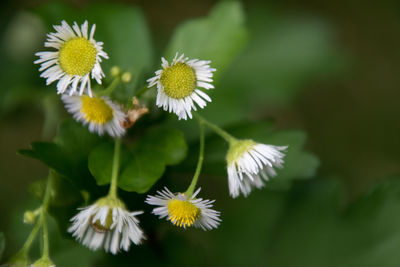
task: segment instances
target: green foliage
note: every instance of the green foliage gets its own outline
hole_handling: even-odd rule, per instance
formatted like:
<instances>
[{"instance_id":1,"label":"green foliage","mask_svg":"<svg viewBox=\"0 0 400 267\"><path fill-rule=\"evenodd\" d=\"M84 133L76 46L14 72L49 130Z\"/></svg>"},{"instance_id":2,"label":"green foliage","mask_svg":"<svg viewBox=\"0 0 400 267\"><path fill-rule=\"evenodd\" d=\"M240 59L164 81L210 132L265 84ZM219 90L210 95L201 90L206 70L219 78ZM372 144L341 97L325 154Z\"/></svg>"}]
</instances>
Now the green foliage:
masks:
<instances>
[{"instance_id":1,"label":"green foliage","mask_svg":"<svg viewBox=\"0 0 400 267\"><path fill-rule=\"evenodd\" d=\"M146 132L136 144L135 151L140 153L146 151L155 155L160 156L166 165L175 165L181 162L186 156L187 148L183 135L180 131L172 128L160 127L162 128L156 128Z\"/></svg>"},{"instance_id":2,"label":"green foliage","mask_svg":"<svg viewBox=\"0 0 400 267\"><path fill-rule=\"evenodd\" d=\"M322 181L300 187L298 191L293 192L291 201L275 228L273 237L269 245L269 259L271 266L333 266L355 267L360 266L397 266L400 261L398 250L400 243L400 233L399 229L400 217L397 211L400 206L400 180L390 180L379 185L372 191L355 202L347 209L343 211L340 204L341 187L335 182ZM291 257L287 257L287 251L291 251Z\"/></svg>"},{"instance_id":3,"label":"green foliage","mask_svg":"<svg viewBox=\"0 0 400 267\"><path fill-rule=\"evenodd\" d=\"M344 70L349 60L344 52L337 47L334 30L328 22L322 19L289 12L282 13L266 2L249 3L246 10L248 37L248 42L222 75L215 89L211 94L213 102L202 112L205 117L213 118L214 122L227 125L252 118L260 118L273 109L285 107L292 104L301 91L308 88L311 83L333 77Z\"/></svg>"},{"instance_id":4,"label":"green foliage","mask_svg":"<svg viewBox=\"0 0 400 267\"><path fill-rule=\"evenodd\" d=\"M30 150L20 150L19 154L40 160L45 164L67 179L77 188L93 191L95 187L93 184L95 178L98 185L104 185L109 184L111 177L114 149L114 145L105 138L101 138L96 135L90 133L86 128L71 120L66 120L61 126L55 142L51 143L42 142L32 143ZM121 176L119 182L119 186L126 191L133 191L141 193L145 193L161 177L164 172L166 165L175 165L182 161L186 155L187 147L182 133L176 129L160 128L156 128L148 131L138 139L133 147L129 148L123 144L121 151ZM41 191L33 194L42 196L44 189L43 181L40 185L35 183L32 187L32 191Z\"/></svg>"},{"instance_id":5,"label":"green foliage","mask_svg":"<svg viewBox=\"0 0 400 267\"><path fill-rule=\"evenodd\" d=\"M218 69L217 75L224 70L243 46L247 39L247 33L244 24L244 14L240 3L236 1L221 1L216 5L208 16L204 18L190 20L177 27L165 53L168 59L173 58L176 52L182 53L191 58L197 58L212 61L212 66Z\"/></svg>"},{"instance_id":6,"label":"green foliage","mask_svg":"<svg viewBox=\"0 0 400 267\"><path fill-rule=\"evenodd\" d=\"M88 160L88 166L91 173L96 180L98 185L104 185L109 184L112 174L112 170L114 151L114 144L109 142L105 142L98 145L90 152ZM120 169L123 169L129 161L132 155L128 148L123 144L121 145L120 164Z\"/></svg>"},{"instance_id":7,"label":"green foliage","mask_svg":"<svg viewBox=\"0 0 400 267\"><path fill-rule=\"evenodd\" d=\"M156 128L146 132L136 140L134 145L129 148L122 144L121 161L121 175L118 183L120 188L127 191L134 191L140 193L146 193L158 179L160 179L165 170L166 165L175 165L181 162L186 156L187 147L182 133L176 129L162 128ZM99 185L104 185L109 183L111 178L113 155L114 151L113 145L109 143L103 143L96 147L89 155L89 169Z\"/></svg>"},{"instance_id":8,"label":"green foliage","mask_svg":"<svg viewBox=\"0 0 400 267\"><path fill-rule=\"evenodd\" d=\"M39 160L66 178L74 185L78 188L87 189L91 188L93 185L93 181L87 167L88 157L90 152L96 145L105 139L90 133L87 128L82 126L71 119L64 121L61 125L56 139L54 143L42 142L36 142L31 144L31 149L27 150L20 150L19 154L34 158Z\"/></svg>"},{"instance_id":9,"label":"green foliage","mask_svg":"<svg viewBox=\"0 0 400 267\"><path fill-rule=\"evenodd\" d=\"M140 193L144 193L148 191L157 181L161 177L164 172L165 168L165 162L163 157L156 154L154 154L149 151L141 151L143 152L134 155L132 159L122 173L118 183L121 188L127 191L134 191Z\"/></svg>"}]
</instances>

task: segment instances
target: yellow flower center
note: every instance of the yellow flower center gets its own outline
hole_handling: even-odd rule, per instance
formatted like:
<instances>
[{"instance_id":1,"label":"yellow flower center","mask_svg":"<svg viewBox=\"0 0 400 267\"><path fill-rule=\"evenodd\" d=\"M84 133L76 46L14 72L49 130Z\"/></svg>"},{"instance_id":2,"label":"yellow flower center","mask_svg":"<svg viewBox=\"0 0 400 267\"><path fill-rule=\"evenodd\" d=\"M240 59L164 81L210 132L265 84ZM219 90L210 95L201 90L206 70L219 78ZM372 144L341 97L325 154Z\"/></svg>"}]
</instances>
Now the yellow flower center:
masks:
<instances>
[{"instance_id":1,"label":"yellow flower center","mask_svg":"<svg viewBox=\"0 0 400 267\"><path fill-rule=\"evenodd\" d=\"M81 113L88 122L92 122L97 124L102 125L110 121L113 117L113 109L108 105L104 99L96 97L90 97L86 95L82 96L81 95L82 106L80 111Z\"/></svg>"},{"instance_id":2,"label":"yellow flower center","mask_svg":"<svg viewBox=\"0 0 400 267\"><path fill-rule=\"evenodd\" d=\"M102 224L101 224L100 220L96 220L95 222L92 222L93 218L93 215L90 219L91 226L98 232L102 233L106 232L110 229L113 222L112 214L112 210L111 208L108 212L104 225Z\"/></svg>"},{"instance_id":3,"label":"yellow flower center","mask_svg":"<svg viewBox=\"0 0 400 267\"><path fill-rule=\"evenodd\" d=\"M180 62L168 67L162 72L161 77L161 82L164 88L164 92L171 98L180 99L184 98L190 95L194 91L196 83L196 77L193 68L188 65Z\"/></svg>"},{"instance_id":4,"label":"yellow flower center","mask_svg":"<svg viewBox=\"0 0 400 267\"><path fill-rule=\"evenodd\" d=\"M96 61L97 50L94 45L90 41L85 38L81 37L77 37L69 40L64 43L61 48L59 52L59 59L60 65L63 71L70 75L74 75L83 76L89 73L93 68Z\"/></svg>"},{"instance_id":5,"label":"yellow flower center","mask_svg":"<svg viewBox=\"0 0 400 267\"><path fill-rule=\"evenodd\" d=\"M173 224L180 227L184 227L184 228L192 226L194 223L200 216L201 210L194 205L194 204L189 201L185 200L186 201L175 199L172 200L168 202L168 211L170 216L169 219Z\"/></svg>"},{"instance_id":6,"label":"yellow flower center","mask_svg":"<svg viewBox=\"0 0 400 267\"><path fill-rule=\"evenodd\" d=\"M231 144L227 154L226 159L228 163L228 165L232 163L232 162L236 162L244 153L251 150L256 144L253 140L241 140Z\"/></svg>"}]
</instances>

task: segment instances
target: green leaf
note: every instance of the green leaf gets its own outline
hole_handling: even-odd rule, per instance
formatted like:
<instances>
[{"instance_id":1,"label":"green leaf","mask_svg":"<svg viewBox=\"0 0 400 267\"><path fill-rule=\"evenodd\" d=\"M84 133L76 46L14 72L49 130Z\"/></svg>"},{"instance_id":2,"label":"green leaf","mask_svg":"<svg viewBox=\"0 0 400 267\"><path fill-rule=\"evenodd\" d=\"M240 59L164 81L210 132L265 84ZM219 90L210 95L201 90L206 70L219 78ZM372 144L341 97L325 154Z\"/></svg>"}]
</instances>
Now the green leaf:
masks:
<instances>
[{"instance_id":1,"label":"green leaf","mask_svg":"<svg viewBox=\"0 0 400 267\"><path fill-rule=\"evenodd\" d=\"M2 232L0 232L0 259L1 261L2 257L5 247L5 240L4 233Z\"/></svg>"},{"instance_id":2,"label":"green leaf","mask_svg":"<svg viewBox=\"0 0 400 267\"><path fill-rule=\"evenodd\" d=\"M110 183L112 173L112 169L114 153L114 144L107 142L108 143L103 143L99 145L92 150L89 155L88 162L88 166L91 173L96 180L98 185L105 185ZM127 162L131 160L132 157L127 147L122 144L121 146L120 165L120 169L123 169Z\"/></svg>"},{"instance_id":3,"label":"green leaf","mask_svg":"<svg viewBox=\"0 0 400 267\"><path fill-rule=\"evenodd\" d=\"M171 128L159 128L148 131L140 140L135 148L135 151L147 151L159 156L164 160L165 164L170 165L174 165L180 163L185 157L187 152L187 148L184 137L181 131Z\"/></svg>"},{"instance_id":4,"label":"green leaf","mask_svg":"<svg viewBox=\"0 0 400 267\"><path fill-rule=\"evenodd\" d=\"M73 171L65 154L60 146L54 143L42 142L35 142L31 144L31 149L23 149L18 151L18 154L37 159L42 162L46 165L56 170L60 173L67 176L72 176L74 172Z\"/></svg>"},{"instance_id":5,"label":"green leaf","mask_svg":"<svg viewBox=\"0 0 400 267\"><path fill-rule=\"evenodd\" d=\"M173 58L176 52L182 53L191 58L197 58L212 61L211 66L217 69L217 76L229 64L243 46L247 38L247 33L244 24L244 15L241 4L236 1L221 1L212 10L208 17L188 21L179 26L175 31L173 36L166 50L165 55L168 59Z\"/></svg>"},{"instance_id":6,"label":"green leaf","mask_svg":"<svg viewBox=\"0 0 400 267\"><path fill-rule=\"evenodd\" d=\"M55 143L37 142L31 144L31 150L20 150L19 154L34 158L39 160L49 167L57 172L70 181L77 187L83 189L89 189L93 186L94 182L87 166L88 157L91 150L98 144L106 140L95 135L89 132L87 128L70 119L62 122Z\"/></svg>"},{"instance_id":7,"label":"green leaf","mask_svg":"<svg viewBox=\"0 0 400 267\"><path fill-rule=\"evenodd\" d=\"M187 147L182 133L176 129L162 128L158 128L147 131L137 142L133 149L133 157L122 172L119 182L119 187L127 191L134 191L140 193L146 193L161 177L164 172L166 165L175 165L182 161L186 155Z\"/></svg>"},{"instance_id":8,"label":"green leaf","mask_svg":"<svg viewBox=\"0 0 400 267\"><path fill-rule=\"evenodd\" d=\"M96 146L100 142L105 139L100 137L96 134L90 133L87 126L84 126L72 119L68 119L61 122L60 129L55 141L61 148L66 155L76 160L80 160L88 155L95 145Z\"/></svg>"},{"instance_id":9,"label":"green leaf","mask_svg":"<svg viewBox=\"0 0 400 267\"><path fill-rule=\"evenodd\" d=\"M135 154L132 161L128 164L127 168L123 171L119 180L119 187L127 191L134 191L138 193L144 193L148 191L158 180L162 175L164 173L166 164L162 155L155 154L150 151L142 151Z\"/></svg>"}]
</instances>

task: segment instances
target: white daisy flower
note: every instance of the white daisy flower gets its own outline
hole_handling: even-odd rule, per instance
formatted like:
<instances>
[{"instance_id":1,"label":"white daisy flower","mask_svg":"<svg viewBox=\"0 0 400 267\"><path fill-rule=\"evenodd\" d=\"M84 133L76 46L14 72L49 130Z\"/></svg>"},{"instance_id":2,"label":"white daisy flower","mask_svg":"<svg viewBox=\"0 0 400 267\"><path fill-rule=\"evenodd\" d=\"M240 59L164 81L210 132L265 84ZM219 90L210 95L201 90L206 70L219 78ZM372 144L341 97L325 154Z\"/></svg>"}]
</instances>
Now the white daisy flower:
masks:
<instances>
[{"instance_id":1,"label":"white daisy flower","mask_svg":"<svg viewBox=\"0 0 400 267\"><path fill-rule=\"evenodd\" d=\"M118 199L106 197L99 200L94 204L81 209L79 213L71 219L72 225L68 230L76 239L91 250L96 250L103 246L106 252L110 252L115 255L121 249L128 251L132 242L137 245L140 244L142 239L144 239L144 234L139 225L139 221L135 216L144 213L141 211L131 212L127 211L124 204Z\"/></svg>"},{"instance_id":2,"label":"white daisy flower","mask_svg":"<svg viewBox=\"0 0 400 267\"><path fill-rule=\"evenodd\" d=\"M251 191L253 187L260 188L264 186L263 178L267 182L270 177L276 176L276 172L273 167L282 168L284 163L283 159L285 154L281 152L286 150L287 146L277 146L261 144L255 142L251 140L243 140L235 142L231 145L226 157L227 161L228 182L229 186L230 195L234 198L238 197L240 192L246 197Z\"/></svg>"},{"instance_id":3,"label":"white daisy flower","mask_svg":"<svg viewBox=\"0 0 400 267\"><path fill-rule=\"evenodd\" d=\"M122 127L122 123L126 120L126 114L121 110L120 106L114 103L107 97L98 97L94 96L92 97L85 95L80 96L76 95L71 96L67 95L62 95L61 98L64 103L66 108L73 116L76 120L83 123L83 125L88 125L89 131L97 134L102 135L106 132L113 137L119 137L125 134L126 130Z\"/></svg>"},{"instance_id":4,"label":"white daisy flower","mask_svg":"<svg viewBox=\"0 0 400 267\"><path fill-rule=\"evenodd\" d=\"M37 64L41 64L39 71L43 71L40 77L47 78L46 85L58 80L57 89L58 94L62 94L69 89L69 94L72 95L77 91L79 85L79 94L81 95L86 91L92 97L90 76L100 84L103 77L105 76L100 65L102 58L108 58L108 55L103 50L103 43L96 41L93 37L95 30L95 24L91 27L90 34L88 32L88 22L86 21L79 27L75 21L72 28L63 20L60 25L53 26L56 31L55 33L49 33L44 47L54 48L55 51L38 52L34 55L41 57L33 63Z\"/></svg>"},{"instance_id":5,"label":"white daisy flower","mask_svg":"<svg viewBox=\"0 0 400 267\"><path fill-rule=\"evenodd\" d=\"M200 187L191 197L189 197L182 193L174 194L165 187L163 191L157 191L158 195L154 196L148 196L145 202L151 205L160 206L153 209L152 213L159 216L159 218L165 218L165 217L175 225L184 228L193 226L197 228L201 228L204 230L210 230L214 228L217 228L221 221L220 217L220 212L211 209L215 200L204 200L201 198L195 198L200 191Z\"/></svg>"},{"instance_id":6,"label":"white daisy flower","mask_svg":"<svg viewBox=\"0 0 400 267\"><path fill-rule=\"evenodd\" d=\"M175 113L179 119L187 120L187 117L192 118L191 110L197 110L195 103L201 108L203 108L207 105L206 101L211 102L211 99L208 95L198 88L202 88L207 90L215 87L210 83L212 82L213 72L217 70L210 67L211 61L194 59L190 60L182 54L179 58L177 53L171 64L162 57L162 69L156 71L154 77L147 80L149 83L149 87L157 85L158 91L156 103L157 107L163 107L163 110Z\"/></svg>"}]
</instances>

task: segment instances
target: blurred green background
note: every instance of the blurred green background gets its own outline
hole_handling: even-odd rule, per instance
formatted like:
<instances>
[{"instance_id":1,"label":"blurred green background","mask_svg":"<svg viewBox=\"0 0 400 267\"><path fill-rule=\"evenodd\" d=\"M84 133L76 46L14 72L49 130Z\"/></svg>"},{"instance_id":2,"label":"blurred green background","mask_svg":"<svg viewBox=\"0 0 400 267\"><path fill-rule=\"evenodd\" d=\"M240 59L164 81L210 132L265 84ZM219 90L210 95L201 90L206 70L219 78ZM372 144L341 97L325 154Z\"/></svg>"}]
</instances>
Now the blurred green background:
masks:
<instances>
[{"instance_id":1,"label":"blurred green background","mask_svg":"<svg viewBox=\"0 0 400 267\"><path fill-rule=\"evenodd\" d=\"M50 140L55 133L54 122L59 116L68 117L59 105L54 87L46 88L33 61L35 52L42 50L45 34L63 19L80 23L86 18L97 25L95 38L105 42L104 47L111 59L104 64L105 73L114 63L133 72L134 79L127 92L144 85L144 81L158 67L160 55L171 57L178 48L190 56L210 58L217 68L216 89L209 94L214 101L201 113L238 135L276 144L292 144L287 166L266 189L254 191L248 198L229 199L223 160L225 148L217 137L209 135L204 171L201 177L202 197L217 200L215 208L222 212L223 223L219 229L208 232L177 229L149 214L139 219L149 238L144 245L115 257L99 252L93 253L60 234L54 222L52 226L52 258L58 266L111 266L151 265L206 266L400 266L400 152L399 90L400 78L397 65L400 60L400 3L394 0L382 1L265 1L221 2L208 0L198 1L64 1L21 1L2 1L0 25L0 178L0 230L5 236L5 250L0 246L0 264L18 250L32 227L22 223L22 212L39 204L28 192L29 184L47 176L47 169L39 162L15 154L36 140ZM194 168L197 146L195 124L176 122L175 116L165 121L183 131L189 146L188 158L182 164L170 168L150 193L167 184L183 190ZM122 193L133 209L143 209L148 213L151 209L143 205L144 195ZM57 111L44 118L47 110Z\"/></svg>"}]
</instances>

